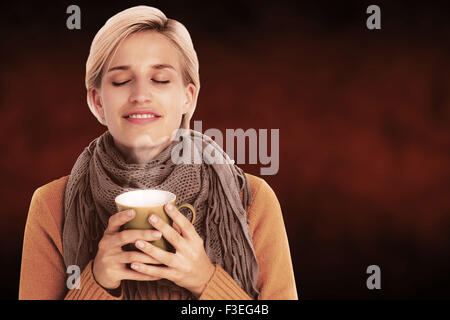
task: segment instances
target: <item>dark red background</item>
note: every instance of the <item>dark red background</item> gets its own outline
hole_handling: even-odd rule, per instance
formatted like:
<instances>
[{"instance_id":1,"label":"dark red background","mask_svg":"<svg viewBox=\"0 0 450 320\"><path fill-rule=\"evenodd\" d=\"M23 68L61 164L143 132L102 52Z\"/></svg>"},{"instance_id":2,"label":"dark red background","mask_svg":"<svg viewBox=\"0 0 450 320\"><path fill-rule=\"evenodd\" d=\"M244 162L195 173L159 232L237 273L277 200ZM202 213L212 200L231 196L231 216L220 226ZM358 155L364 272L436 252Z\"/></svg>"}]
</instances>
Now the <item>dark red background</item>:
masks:
<instances>
[{"instance_id":1,"label":"dark red background","mask_svg":"<svg viewBox=\"0 0 450 320\"><path fill-rule=\"evenodd\" d=\"M280 129L280 169L277 175L263 177L274 189L282 206L300 299L386 298L450 298L450 234L450 103L448 89L450 84L448 7L443 2L423 3L378 1L382 11L382 30L370 31L365 28L366 9L370 2L358 1L331 2L320 1L299 3L250 1L206 3L161 1L147 1L167 15L185 24L191 34L200 62L201 91L194 120L202 120L204 128ZM105 130L90 113L86 103L84 83L85 64L91 42L96 32L111 15L138 3L118 1L96 4L78 1L82 15L82 30L70 31L65 27L67 2L57 3L31 2L15 2L3 7L1 21L0 98L2 155L0 159L1 243L1 298L17 299L23 232L32 193L36 188L69 173L77 157L86 145ZM381 290L371 291L366 288L366 268L373 263L381 267ZM245 165L246 171L259 176L260 165Z\"/></svg>"}]
</instances>

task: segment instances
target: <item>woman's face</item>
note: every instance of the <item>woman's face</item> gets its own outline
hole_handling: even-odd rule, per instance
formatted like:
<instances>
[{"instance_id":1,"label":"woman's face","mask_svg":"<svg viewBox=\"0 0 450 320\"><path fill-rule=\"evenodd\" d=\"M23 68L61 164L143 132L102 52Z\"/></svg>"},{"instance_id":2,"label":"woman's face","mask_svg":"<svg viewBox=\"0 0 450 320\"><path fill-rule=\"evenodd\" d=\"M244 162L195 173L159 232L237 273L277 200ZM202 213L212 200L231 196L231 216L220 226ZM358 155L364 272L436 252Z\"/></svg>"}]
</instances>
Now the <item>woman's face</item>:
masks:
<instances>
[{"instance_id":1,"label":"woman's face","mask_svg":"<svg viewBox=\"0 0 450 320\"><path fill-rule=\"evenodd\" d=\"M117 146L122 150L133 152L157 147L161 150L169 144L174 133L180 126L183 114L191 110L195 91L195 87L191 84L185 86L182 78L181 55L176 47L165 36L153 31L146 31L133 34L126 38L119 47L111 61L104 65L110 69L104 70L100 89L94 88L89 91L99 113L105 120L107 126Z\"/></svg>"}]
</instances>

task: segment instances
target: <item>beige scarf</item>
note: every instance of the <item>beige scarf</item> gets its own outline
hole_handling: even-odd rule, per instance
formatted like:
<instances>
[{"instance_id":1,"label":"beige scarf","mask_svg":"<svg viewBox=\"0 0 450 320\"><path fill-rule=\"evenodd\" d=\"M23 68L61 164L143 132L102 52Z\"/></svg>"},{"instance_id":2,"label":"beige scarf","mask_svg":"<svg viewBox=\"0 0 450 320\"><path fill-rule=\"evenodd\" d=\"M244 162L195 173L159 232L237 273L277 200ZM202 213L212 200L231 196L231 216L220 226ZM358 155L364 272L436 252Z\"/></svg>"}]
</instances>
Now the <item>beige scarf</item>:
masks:
<instances>
[{"instance_id":1,"label":"beige scarf","mask_svg":"<svg viewBox=\"0 0 450 320\"><path fill-rule=\"evenodd\" d=\"M64 201L63 253L66 265L78 265L82 270L96 254L99 241L102 237L110 216L117 212L113 198L126 191L147 188L167 190L177 195L177 204L190 203L196 208L197 216L194 227L204 241L206 252L213 264L218 264L228 272L233 278L252 298L257 299L259 294L256 286L258 267L249 230L246 211L251 202L251 196L248 179L240 168L233 164L224 151L209 137L193 130L186 130L154 159L145 164L128 164L115 146L113 138L108 131L92 141L79 156L72 170L65 190ZM158 281L137 281L125 280L121 282L125 299L151 299L153 292L159 298L168 293L170 298L193 299L189 291L163 279ZM177 153L181 143L188 142L193 147L189 157L191 164L177 164L172 161L171 153L185 156L186 148ZM204 159L202 163L194 162L192 157ZM220 157L225 161L220 165ZM211 152L203 152L205 148Z\"/></svg>"}]
</instances>

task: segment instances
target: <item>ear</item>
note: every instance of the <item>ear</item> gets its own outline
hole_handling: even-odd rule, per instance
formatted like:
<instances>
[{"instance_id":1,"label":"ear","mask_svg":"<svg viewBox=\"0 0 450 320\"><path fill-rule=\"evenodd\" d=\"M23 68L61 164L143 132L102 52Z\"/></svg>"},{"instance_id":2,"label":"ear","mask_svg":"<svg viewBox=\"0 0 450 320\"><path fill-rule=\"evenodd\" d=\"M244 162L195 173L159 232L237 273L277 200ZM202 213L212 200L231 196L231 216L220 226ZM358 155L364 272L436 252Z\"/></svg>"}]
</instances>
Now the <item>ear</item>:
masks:
<instances>
[{"instance_id":1,"label":"ear","mask_svg":"<svg viewBox=\"0 0 450 320\"><path fill-rule=\"evenodd\" d=\"M105 118L104 109L102 105L100 94L100 90L97 88L94 87L89 89L89 94L91 98L91 101L93 101L95 107L100 117L104 120Z\"/></svg>"},{"instance_id":2,"label":"ear","mask_svg":"<svg viewBox=\"0 0 450 320\"><path fill-rule=\"evenodd\" d=\"M196 91L196 87L191 83L190 83L186 86L185 91L185 98L183 106L183 114L189 113L193 108L194 107L193 104Z\"/></svg>"}]
</instances>

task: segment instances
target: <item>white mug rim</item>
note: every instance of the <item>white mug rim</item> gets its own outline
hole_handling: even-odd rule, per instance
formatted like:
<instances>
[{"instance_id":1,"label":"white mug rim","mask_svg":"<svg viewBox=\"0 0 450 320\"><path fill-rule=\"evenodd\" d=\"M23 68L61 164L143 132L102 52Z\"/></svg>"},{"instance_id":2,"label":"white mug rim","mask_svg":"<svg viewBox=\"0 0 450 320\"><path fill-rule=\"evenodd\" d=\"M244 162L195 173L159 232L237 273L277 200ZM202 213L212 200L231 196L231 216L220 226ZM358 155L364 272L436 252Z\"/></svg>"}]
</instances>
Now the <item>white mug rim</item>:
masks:
<instances>
[{"instance_id":1,"label":"white mug rim","mask_svg":"<svg viewBox=\"0 0 450 320\"><path fill-rule=\"evenodd\" d=\"M165 190L153 189L138 189L140 190L135 190L129 191L122 193L115 197L115 203L119 204L123 206L132 207L142 208L149 207L154 207L161 206L176 200L176 195L173 193ZM136 193L142 193L145 192L152 192L161 193L165 194L166 198L166 200L156 204L148 205L137 205L128 203L127 204L125 199L131 194Z\"/></svg>"}]
</instances>

